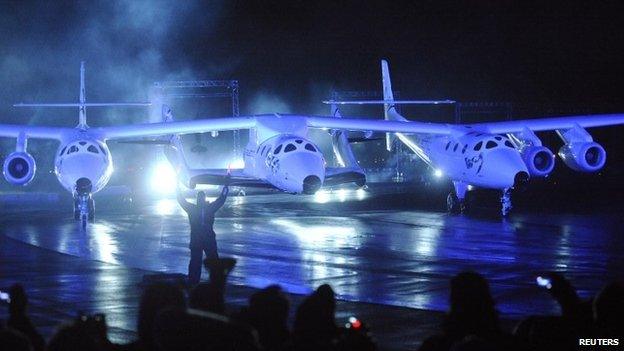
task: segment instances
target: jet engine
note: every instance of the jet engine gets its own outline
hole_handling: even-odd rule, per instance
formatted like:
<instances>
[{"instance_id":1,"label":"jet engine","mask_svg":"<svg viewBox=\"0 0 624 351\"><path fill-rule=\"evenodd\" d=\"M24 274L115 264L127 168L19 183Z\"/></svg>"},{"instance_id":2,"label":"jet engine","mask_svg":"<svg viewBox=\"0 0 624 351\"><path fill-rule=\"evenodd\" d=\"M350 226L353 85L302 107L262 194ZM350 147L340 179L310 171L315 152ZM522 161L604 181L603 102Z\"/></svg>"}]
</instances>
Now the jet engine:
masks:
<instances>
[{"instance_id":1,"label":"jet engine","mask_svg":"<svg viewBox=\"0 0 624 351\"><path fill-rule=\"evenodd\" d=\"M606 152L602 146L595 142L574 142L565 144L559 149L558 154L567 166L573 170L585 172L594 172L600 170L604 165L606 161Z\"/></svg>"},{"instance_id":2,"label":"jet engine","mask_svg":"<svg viewBox=\"0 0 624 351\"><path fill-rule=\"evenodd\" d=\"M553 153L547 148L543 146L529 146L522 149L521 154L523 160L529 172L532 177L547 177L552 171L554 169L555 161Z\"/></svg>"},{"instance_id":3,"label":"jet engine","mask_svg":"<svg viewBox=\"0 0 624 351\"><path fill-rule=\"evenodd\" d=\"M3 174L8 183L15 185L26 185L31 182L34 177L36 169L36 164L34 158L27 152L16 151L8 155L3 164Z\"/></svg>"}]
</instances>

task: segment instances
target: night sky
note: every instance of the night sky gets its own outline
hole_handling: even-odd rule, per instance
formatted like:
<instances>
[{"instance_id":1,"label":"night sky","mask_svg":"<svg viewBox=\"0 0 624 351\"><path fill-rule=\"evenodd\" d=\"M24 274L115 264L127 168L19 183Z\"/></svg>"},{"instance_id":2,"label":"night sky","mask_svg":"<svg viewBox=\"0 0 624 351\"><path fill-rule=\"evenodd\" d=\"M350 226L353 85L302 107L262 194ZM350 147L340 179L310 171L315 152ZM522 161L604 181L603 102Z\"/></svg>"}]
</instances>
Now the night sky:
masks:
<instances>
[{"instance_id":1,"label":"night sky","mask_svg":"<svg viewBox=\"0 0 624 351\"><path fill-rule=\"evenodd\" d=\"M16 1L0 2L0 122L74 126L78 113L73 110L30 110L10 107L15 102L77 100L79 62L85 59L87 66L87 99L91 101L144 101L150 98L149 88L154 81L177 79L239 79L241 88L241 114L281 112L320 114L327 112L327 107L319 103L333 90L380 90L379 59L389 59L394 87L406 98L448 98L460 101L509 101L519 105L566 105L602 112L624 112L624 5L617 1L557 2L535 5L509 1L415 2L227 1L127 1L86 2L44 1L30 2ZM124 109L88 112L90 125L105 125L149 121L146 110ZM208 106L205 110L177 111L181 119L215 114ZM1 140L3 153L12 147L14 140ZM382 111L371 110L371 118Z\"/></svg>"}]
</instances>

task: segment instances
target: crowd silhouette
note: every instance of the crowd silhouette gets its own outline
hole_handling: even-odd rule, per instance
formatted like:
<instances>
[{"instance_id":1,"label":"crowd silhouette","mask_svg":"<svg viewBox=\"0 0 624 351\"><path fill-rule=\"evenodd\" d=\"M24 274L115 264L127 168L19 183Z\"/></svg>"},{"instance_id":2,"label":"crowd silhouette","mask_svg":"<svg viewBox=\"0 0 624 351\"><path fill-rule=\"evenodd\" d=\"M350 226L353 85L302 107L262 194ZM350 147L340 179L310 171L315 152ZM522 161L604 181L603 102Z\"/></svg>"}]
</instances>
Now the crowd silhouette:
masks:
<instances>
[{"instance_id":1,"label":"crowd silhouette","mask_svg":"<svg viewBox=\"0 0 624 351\"><path fill-rule=\"evenodd\" d=\"M10 288L9 317L5 324L0 322L0 350L48 350L52 351L89 350L101 351L118 350L137 351L168 350L365 350L384 349L383 345L377 345L368 327L361 321L353 319L345 326L338 326L335 320L336 302L335 293L329 285L322 285L303 300L296 309L293 326L289 327L290 300L279 285L271 285L252 294L249 298L248 305L237 311L227 312L225 304L227 274L235 267L235 260L228 258L204 260L205 267L210 273L210 280L191 287L186 293L181 287L171 284L155 283L145 287L140 301L137 325L138 339L122 346L109 341L105 316L100 314L92 315L80 315L72 322L61 326L47 343L30 321L27 310L28 298L22 286L16 285ZM577 350L581 339L591 345L617 346L612 343L621 343L624 332L624 285L616 282L607 285L591 300L583 301L568 280L556 273L545 275L549 280L548 290L561 307L561 314L556 316L530 316L519 322L513 331L506 331L501 327L497 310L486 279L476 272L462 272L451 278L449 298L450 307L437 333L424 340L419 350ZM416 324L405 328L419 328Z\"/></svg>"}]
</instances>

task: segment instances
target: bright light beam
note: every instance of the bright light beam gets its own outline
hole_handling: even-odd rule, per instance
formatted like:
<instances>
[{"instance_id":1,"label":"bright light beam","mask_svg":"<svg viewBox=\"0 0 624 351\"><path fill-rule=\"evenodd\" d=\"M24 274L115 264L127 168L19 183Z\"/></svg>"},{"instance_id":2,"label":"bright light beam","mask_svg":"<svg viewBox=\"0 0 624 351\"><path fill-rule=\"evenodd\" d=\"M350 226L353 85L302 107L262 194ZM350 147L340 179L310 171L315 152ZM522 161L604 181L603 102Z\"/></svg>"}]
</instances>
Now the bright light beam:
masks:
<instances>
[{"instance_id":1,"label":"bright light beam","mask_svg":"<svg viewBox=\"0 0 624 351\"><path fill-rule=\"evenodd\" d=\"M175 193L177 185L177 177L175 172L169 163L165 161L161 161L156 165L152 171L150 182L151 190L156 193L162 195L170 195Z\"/></svg>"}]
</instances>

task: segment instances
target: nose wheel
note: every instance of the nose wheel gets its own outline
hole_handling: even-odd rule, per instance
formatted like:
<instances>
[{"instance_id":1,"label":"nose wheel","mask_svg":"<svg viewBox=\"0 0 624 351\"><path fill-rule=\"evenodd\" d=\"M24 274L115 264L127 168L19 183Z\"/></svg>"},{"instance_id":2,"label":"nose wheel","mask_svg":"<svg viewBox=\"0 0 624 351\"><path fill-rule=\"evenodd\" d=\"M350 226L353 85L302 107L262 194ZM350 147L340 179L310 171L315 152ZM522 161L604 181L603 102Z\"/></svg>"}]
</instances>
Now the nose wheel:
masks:
<instances>
[{"instance_id":1,"label":"nose wheel","mask_svg":"<svg viewBox=\"0 0 624 351\"><path fill-rule=\"evenodd\" d=\"M501 202L501 215L504 217L508 215L512 208L511 192L511 188L507 188L503 190L502 195L500 200Z\"/></svg>"},{"instance_id":2,"label":"nose wheel","mask_svg":"<svg viewBox=\"0 0 624 351\"><path fill-rule=\"evenodd\" d=\"M462 182L454 181L453 183L454 187L454 191L451 191L447 197L447 209L450 214L461 214L467 212L467 205L466 196L468 185Z\"/></svg>"},{"instance_id":3,"label":"nose wheel","mask_svg":"<svg viewBox=\"0 0 624 351\"><path fill-rule=\"evenodd\" d=\"M84 228L87 221L94 221L94 214L95 210L94 201L91 196L83 195L77 195L74 200L74 219L81 222Z\"/></svg>"}]
</instances>

